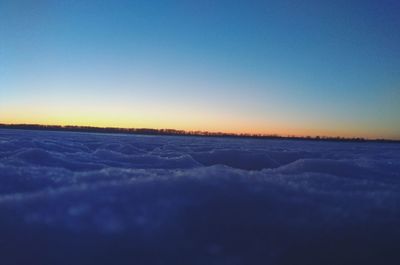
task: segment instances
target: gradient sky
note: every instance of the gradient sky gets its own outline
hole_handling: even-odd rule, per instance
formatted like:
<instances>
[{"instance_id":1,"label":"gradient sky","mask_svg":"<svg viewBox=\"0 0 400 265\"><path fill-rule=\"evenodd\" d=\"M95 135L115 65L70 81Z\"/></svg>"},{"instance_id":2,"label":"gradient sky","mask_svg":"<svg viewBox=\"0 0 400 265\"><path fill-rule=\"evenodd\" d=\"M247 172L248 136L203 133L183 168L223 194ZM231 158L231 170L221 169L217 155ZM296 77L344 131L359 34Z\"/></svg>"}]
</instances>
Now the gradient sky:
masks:
<instances>
[{"instance_id":1,"label":"gradient sky","mask_svg":"<svg viewBox=\"0 0 400 265\"><path fill-rule=\"evenodd\" d=\"M400 1L350 1L211 1L207 0L195 1L92 1L0 0L0 123L27 123L166 128L237 132L313 135L380 137L400 139Z\"/></svg>"}]
</instances>

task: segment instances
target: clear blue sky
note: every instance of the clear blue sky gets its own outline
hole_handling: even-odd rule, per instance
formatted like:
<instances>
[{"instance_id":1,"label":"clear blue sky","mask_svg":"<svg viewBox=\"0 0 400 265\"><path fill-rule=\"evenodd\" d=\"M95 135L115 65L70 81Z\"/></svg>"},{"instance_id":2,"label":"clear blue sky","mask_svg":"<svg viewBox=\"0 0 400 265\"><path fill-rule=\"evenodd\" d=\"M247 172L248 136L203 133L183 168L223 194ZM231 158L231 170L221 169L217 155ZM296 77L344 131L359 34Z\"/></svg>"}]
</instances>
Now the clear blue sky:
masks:
<instances>
[{"instance_id":1,"label":"clear blue sky","mask_svg":"<svg viewBox=\"0 0 400 265\"><path fill-rule=\"evenodd\" d=\"M332 135L400 138L400 1L281 1L91 1L1 0L0 5L0 123L37 123L190 129L237 132L254 132L286 134Z\"/></svg>"}]
</instances>

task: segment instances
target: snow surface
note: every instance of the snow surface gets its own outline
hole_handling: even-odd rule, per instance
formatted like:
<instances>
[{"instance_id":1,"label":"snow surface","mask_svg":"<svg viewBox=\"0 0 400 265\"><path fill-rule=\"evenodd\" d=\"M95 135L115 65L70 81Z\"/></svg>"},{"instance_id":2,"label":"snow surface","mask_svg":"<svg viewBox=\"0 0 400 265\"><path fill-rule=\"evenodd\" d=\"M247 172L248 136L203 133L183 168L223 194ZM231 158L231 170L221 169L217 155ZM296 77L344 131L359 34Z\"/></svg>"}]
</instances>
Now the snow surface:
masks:
<instances>
[{"instance_id":1,"label":"snow surface","mask_svg":"<svg viewBox=\"0 0 400 265\"><path fill-rule=\"evenodd\" d=\"M243 264L247 265L270 264L400 264L400 144L318 142L302 141L150 136L0 130L0 264L173 264Z\"/></svg>"}]
</instances>

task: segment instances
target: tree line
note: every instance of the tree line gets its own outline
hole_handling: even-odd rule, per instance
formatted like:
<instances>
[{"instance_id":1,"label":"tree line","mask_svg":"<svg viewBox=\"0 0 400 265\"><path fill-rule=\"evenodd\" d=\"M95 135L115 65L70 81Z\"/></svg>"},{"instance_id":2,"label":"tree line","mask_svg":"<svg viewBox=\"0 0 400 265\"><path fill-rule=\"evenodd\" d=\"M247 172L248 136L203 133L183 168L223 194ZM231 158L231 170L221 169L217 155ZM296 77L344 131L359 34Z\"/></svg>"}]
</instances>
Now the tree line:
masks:
<instances>
[{"instance_id":1,"label":"tree line","mask_svg":"<svg viewBox=\"0 0 400 265\"><path fill-rule=\"evenodd\" d=\"M240 138L271 139L281 139L302 140L325 141L335 141L358 142L395 142L400 143L398 140L382 139L367 139L360 137L343 137L321 136L286 136L275 134L261 134L239 133L214 132L204 131L191 131L172 129L135 128L102 127L86 126L76 126L68 125L66 126L56 125L24 124L0 124L0 128L7 129L39 130L56 131L88 132L97 133L117 133L130 134L153 135L187 136L217 137Z\"/></svg>"}]
</instances>

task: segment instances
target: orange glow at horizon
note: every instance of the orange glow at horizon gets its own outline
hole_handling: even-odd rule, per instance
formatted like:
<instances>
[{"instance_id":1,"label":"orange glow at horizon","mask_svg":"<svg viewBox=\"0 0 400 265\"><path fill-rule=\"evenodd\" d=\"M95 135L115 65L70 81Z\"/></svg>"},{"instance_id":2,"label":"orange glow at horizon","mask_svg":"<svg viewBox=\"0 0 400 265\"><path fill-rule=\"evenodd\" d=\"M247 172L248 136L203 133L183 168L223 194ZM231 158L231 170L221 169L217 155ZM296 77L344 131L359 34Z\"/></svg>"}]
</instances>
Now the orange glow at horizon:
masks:
<instances>
[{"instance_id":1,"label":"orange glow at horizon","mask_svg":"<svg viewBox=\"0 0 400 265\"><path fill-rule=\"evenodd\" d=\"M192 113L176 110L170 110L169 112L157 110L150 113L126 111L123 107L113 109L95 108L87 110L78 107L74 108L65 109L61 107L53 109L41 108L29 108L28 112L21 108L10 109L4 110L0 109L0 123L9 124L32 124L68 126L66 125L81 126L106 127L135 128L172 129L191 131L206 131L213 132L257 134L288 136L304 136L353 137L361 137L373 139L379 138L400 139L400 137L393 135L386 135L374 133L362 133L359 127L353 126L346 126L346 130L342 129L315 129L315 127L322 127L319 125L314 127L305 128L306 124L302 126L295 124L291 126L284 124L272 119L268 122L255 119L251 120L240 117L234 117L234 115L218 115L211 113Z\"/></svg>"}]
</instances>

